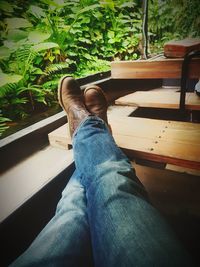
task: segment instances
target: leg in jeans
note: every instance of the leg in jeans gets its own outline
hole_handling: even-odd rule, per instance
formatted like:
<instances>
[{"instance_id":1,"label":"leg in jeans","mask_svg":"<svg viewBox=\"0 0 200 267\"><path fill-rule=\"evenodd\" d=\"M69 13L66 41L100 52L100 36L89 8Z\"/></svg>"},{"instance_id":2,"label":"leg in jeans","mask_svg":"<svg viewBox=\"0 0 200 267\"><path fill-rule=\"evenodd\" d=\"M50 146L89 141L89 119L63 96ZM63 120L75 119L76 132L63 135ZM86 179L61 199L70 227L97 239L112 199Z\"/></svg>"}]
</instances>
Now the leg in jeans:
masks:
<instances>
[{"instance_id":1,"label":"leg in jeans","mask_svg":"<svg viewBox=\"0 0 200 267\"><path fill-rule=\"evenodd\" d=\"M94 91L100 91L95 87L91 95L91 90L86 102L90 113L85 108L80 88L73 79L64 77L61 81L59 91L59 99L60 103L68 115L70 133L74 137L73 141L75 162L79 177L86 190L87 210L84 191L78 180L78 188L75 192L75 197L71 198L76 201L70 201L70 192L66 192L67 197L63 196L62 202L58 206L57 212L55 217L42 232L27 252L21 258L17 263L29 263L33 266L88 266L87 262L77 261L85 256L90 256L89 249L85 248L86 243L90 244L86 215L87 211L96 267L129 266L191 266L188 256L176 239L171 231L159 214L147 201L145 190L137 178L127 158L116 145L105 124L106 116L105 99L101 98L101 101L93 105L90 100L94 97ZM98 117L88 116L92 113L99 115L104 121ZM37 254L38 249L42 250Z\"/></svg>"},{"instance_id":2,"label":"leg in jeans","mask_svg":"<svg viewBox=\"0 0 200 267\"><path fill-rule=\"evenodd\" d=\"M58 204L55 216L52 219L42 231L27 250L11 265L12 267L21 266L33 266L38 267L55 266L78 267L82 266L92 267L92 257L90 237L88 226L88 221L86 213L86 198L84 189L80 182L80 175L76 170L63 192L62 197Z\"/></svg>"},{"instance_id":3,"label":"leg in jeans","mask_svg":"<svg viewBox=\"0 0 200 267\"><path fill-rule=\"evenodd\" d=\"M91 234L95 265L96 267L137 266L171 266L193 266L187 254L176 239L172 231L160 215L147 200L145 191L143 187L136 176L128 159L116 145L103 120L94 116L84 119L74 134L73 142L75 163L77 168L81 174L82 182L85 187L87 200L87 211Z\"/></svg>"}]
</instances>

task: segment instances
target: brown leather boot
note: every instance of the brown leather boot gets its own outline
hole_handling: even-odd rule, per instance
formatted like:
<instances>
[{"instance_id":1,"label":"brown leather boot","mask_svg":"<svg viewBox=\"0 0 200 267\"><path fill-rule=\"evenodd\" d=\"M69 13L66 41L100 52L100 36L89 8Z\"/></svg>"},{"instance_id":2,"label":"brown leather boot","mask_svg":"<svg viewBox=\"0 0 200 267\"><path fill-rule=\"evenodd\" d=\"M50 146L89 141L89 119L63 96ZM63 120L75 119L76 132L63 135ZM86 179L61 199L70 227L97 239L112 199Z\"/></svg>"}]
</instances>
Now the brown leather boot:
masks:
<instances>
[{"instance_id":1,"label":"brown leather boot","mask_svg":"<svg viewBox=\"0 0 200 267\"><path fill-rule=\"evenodd\" d=\"M90 85L85 89L84 94L85 101L85 105L87 109L90 113L99 117L105 121L109 128L111 133L111 128L109 124L108 123L107 115L108 103L105 95L102 89L99 87L95 85Z\"/></svg>"},{"instance_id":2,"label":"brown leather boot","mask_svg":"<svg viewBox=\"0 0 200 267\"><path fill-rule=\"evenodd\" d=\"M84 104L84 100L83 95L80 88L78 84L72 77L68 77L66 76L61 79L59 84L58 91L58 96L59 102L60 104L67 114L68 119L70 136L72 137L73 134L75 130L79 125L81 121L90 115L91 115L87 110Z\"/></svg>"}]
</instances>

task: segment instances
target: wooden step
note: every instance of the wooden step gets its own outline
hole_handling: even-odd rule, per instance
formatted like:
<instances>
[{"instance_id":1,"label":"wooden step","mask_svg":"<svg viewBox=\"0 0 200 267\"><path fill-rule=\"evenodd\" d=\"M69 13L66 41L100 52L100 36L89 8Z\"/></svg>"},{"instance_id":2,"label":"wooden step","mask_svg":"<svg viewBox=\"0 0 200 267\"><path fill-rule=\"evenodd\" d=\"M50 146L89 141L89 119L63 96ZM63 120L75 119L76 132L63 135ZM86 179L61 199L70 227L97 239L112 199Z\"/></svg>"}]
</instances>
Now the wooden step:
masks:
<instances>
[{"instance_id":1,"label":"wooden step","mask_svg":"<svg viewBox=\"0 0 200 267\"><path fill-rule=\"evenodd\" d=\"M180 92L176 92L168 90L166 92L163 88L163 91L138 91L127 95L116 100L115 103L117 105L122 105L138 107L162 108L179 109L180 96ZM189 110L200 110L200 97L198 96L194 93L186 93L186 95L185 108Z\"/></svg>"},{"instance_id":2,"label":"wooden step","mask_svg":"<svg viewBox=\"0 0 200 267\"><path fill-rule=\"evenodd\" d=\"M109 121L112 128L113 136L118 146L122 148L131 158L135 158L148 160L166 164L171 164L188 168L200 170L200 124L194 123L159 120L131 117L119 117L110 116ZM63 148L67 148L68 144L71 144L71 140L67 132L67 125L63 125L63 126L49 134L49 140L51 145Z\"/></svg>"},{"instance_id":3,"label":"wooden step","mask_svg":"<svg viewBox=\"0 0 200 267\"><path fill-rule=\"evenodd\" d=\"M200 50L200 39L198 38L186 38L186 39L175 41L175 40L167 42L164 46L164 53L166 57L176 58L177 57L183 57L188 53L192 51L199 50Z\"/></svg>"},{"instance_id":4,"label":"wooden step","mask_svg":"<svg viewBox=\"0 0 200 267\"><path fill-rule=\"evenodd\" d=\"M181 78L181 74L182 66L183 59L170 59L162 58L164 59L159 59L151 61L151 60L126 61L115 61L111 62L111 77L114 79L152 79L175 78ZM200 78L200 59L193 59L190 64L189 71L189 78Z\"/></svg>"},{"instance_id":5,"label":"wooden step","mask_svg":"<svg viewBox=\"0 0 200 267\"><path fill-rule=\"evenodd\" d=\"M68 126L68 124L66 124L53 131L48 135L49 141L52 146L64 149L69 149L71 146L71 139L69 135ZM113 105L115 106L109 106L108 111L108 116L109 122L113 116L116 117L120 116L121 117L126 117L130 115L133 111L137 109L138 108L127 106L117 106Z\"/></svg>"}]
</instances>

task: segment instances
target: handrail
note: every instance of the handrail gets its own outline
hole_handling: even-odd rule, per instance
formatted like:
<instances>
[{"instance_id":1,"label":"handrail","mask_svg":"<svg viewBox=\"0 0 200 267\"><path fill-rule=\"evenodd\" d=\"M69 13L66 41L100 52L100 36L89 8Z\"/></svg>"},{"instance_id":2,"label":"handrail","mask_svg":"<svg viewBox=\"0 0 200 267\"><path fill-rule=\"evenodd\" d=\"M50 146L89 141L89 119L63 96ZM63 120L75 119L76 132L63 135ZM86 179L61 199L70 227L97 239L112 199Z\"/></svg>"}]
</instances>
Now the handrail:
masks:
<instances>
[{"instance_id":1,"label":"handrail","mask_svg":"<svg viewBox=\"0 0 200 267\"><path fill-rule=\"evenodd\" d=\"M192 51L185 55L182 65L181 82L181 86L180 101L179 108L181 111L185 111L185 98L187 86L187 81L189 70L189 65L192 58L196 57L200 57L200 50L196 50L198 51Z\"/></svg>"}]
</instances>

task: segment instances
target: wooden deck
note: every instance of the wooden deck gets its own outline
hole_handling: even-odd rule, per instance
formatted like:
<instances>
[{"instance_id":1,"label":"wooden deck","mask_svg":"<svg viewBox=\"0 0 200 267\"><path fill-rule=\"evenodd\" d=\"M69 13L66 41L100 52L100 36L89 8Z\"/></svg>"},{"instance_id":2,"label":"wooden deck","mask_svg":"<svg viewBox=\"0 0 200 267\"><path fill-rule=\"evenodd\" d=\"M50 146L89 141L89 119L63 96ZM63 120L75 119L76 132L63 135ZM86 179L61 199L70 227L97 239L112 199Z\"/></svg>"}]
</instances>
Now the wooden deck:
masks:
<instances>
[{"instance_id":1,"label":"wooden deck","mask_svg":"<svg viewBox=\"0 0 200 267\"><path fill-rule=\"evenodd\" d=\"M117 105L124 105L136 107L143 107L158 108L162 108L179 109L180 96L180 92L171 91L169 90L164 89L160 91L153 91L155 90L147 91L138 91L127 95L116 100L115 103ZM185 104L185 108L189 110L200 110L200 97L198 96L194 93L186 93Z\"/></svg>"},{"instance_id":2,"label":"wooden deck","mask_svg":"<svg viewBox=\"0 0 200 267\"><path fill-rule=\"evenodd\" d=\"M111 126L114 138L118 146L122 148L132 159L143 159L166 164L171 164L193 169L200 170L200 124L194 123L160 120L122 116L116 116L113 114L109 114L109 122ZM67 124L66 124L49 134L49 140L51 145L66 149L71 143L71 139L68 134L67 129Z\"/></svg>"},{"instance_id":3,"label":"wooden deck","mask_svg":"<svg viewBox=\"0 0 200 267\"><path fill-rule=\"evenodd\" d=\"M114 79L151 79L176 78L180 78L181 76L182 65L183 59L173 59L159 58L155 60L149 60L127 61L113 61L111 64L111 77ZM190 64L189 75L190 78L200 78L200 59L193 59Z\"/></svg>"},{"instance_id":4,"label":"wooden deck","mask_svg":"<svg viewBox=\"0 0 200 267\"><path fill-rule=\"evenodd\" d=\"M134 117L127 117L133 110L139 107L179 109L180 95L179 88L158 88L150 91L138 91L115 100L114 112L109 113L108 119L112 129L112 133L117 145L123 149L128 156L133 159L140 159L163 164L170 166L177 166L196 170L200 171L200 124L196 123L173 121L160 120ZM181 78L181 72L183 59L168 59L161 57L152 60L126 61L112 62L111 67L111 79L134 79L143 79ZM71 139L67 132L67 124L49 134L49 142L54 146L67 149L71 143ZM200 110L200 98L194 93L186 93L186 109L191 110ZM200 59L193 59L190 64L189 73L188 77L193 78L200 78Z\"/></svg>"}]
</instances>

